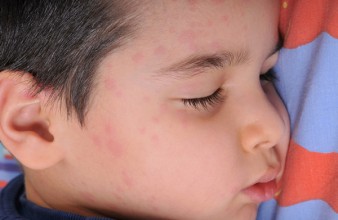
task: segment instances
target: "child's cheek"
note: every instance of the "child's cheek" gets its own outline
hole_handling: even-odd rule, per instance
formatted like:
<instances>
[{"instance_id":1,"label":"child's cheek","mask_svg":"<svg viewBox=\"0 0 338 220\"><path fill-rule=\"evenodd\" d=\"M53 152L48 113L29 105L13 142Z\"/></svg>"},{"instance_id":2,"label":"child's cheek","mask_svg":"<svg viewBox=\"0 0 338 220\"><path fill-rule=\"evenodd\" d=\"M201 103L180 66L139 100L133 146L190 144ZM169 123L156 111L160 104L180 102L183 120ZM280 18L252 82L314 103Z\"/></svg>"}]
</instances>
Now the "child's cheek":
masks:
<instances>
[{"instance_id":1,"label":"child's cheek","mask_svg":"<svg viewBox=\"0 0 338 220\"><path fill-rule=\"evenodd\" d=\"M106 124L104 128L105 135L106 139L105 140L105 144L108 149L111 153L111 155L115 157L115 158L119 158L123 156L124 152L124 148L122 144L120 143L119 142L117 138L118 134L114 130L110 124Z\"/></svg>"},{"instance_id":2,"label":"child's cheek","mask_svg":"<svg viewBox=\"0 0 338 220\"><path fill-rule=\"evenodd\" d=\"M124 92L123 94L123 90L120 87L116 81L116 80L109 78L107 78L104 82L105 89L111 93L112 95L113 93L114 98L123 98Z\"/></svg>"},{"instance_id":3,"label":"child's cheek","mask_svg":"<svg viewBox=\"0 0 338 220\"><path fill-rule=\"evenodd\" d=\"M116 138L117 134L114 130L110 124L106 123L104 127L103 125L103 130L94 132L94 133L90 135L90 139L91 139L94 146L93 146L98 153L105 154L109 153L109 156L116 159L122 157L124 153L124 149L121 143L119 143Z\"/></svg>"},{"instance_id":4,"label":"child's cheek","mask_svg":"<svg viewBox=\"0 0 338 220\"><path fill-rule=\"evenodd\" d=\"M133 187L135 183L133 179L128 173L127 171L122 171L122 180L125 186L130 189L133 188Z\"/></svg>"}]
</instances>

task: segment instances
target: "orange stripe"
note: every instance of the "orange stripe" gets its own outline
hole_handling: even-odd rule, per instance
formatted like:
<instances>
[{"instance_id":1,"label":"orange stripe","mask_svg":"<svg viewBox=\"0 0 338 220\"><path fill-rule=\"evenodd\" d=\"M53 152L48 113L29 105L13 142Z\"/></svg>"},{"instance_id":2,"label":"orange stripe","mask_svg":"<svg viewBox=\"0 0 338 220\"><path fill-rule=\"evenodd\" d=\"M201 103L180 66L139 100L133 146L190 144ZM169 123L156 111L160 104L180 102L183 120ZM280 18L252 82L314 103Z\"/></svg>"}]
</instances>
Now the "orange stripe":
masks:
<instances>
[{"instance_id":1,"label":"orange stripe","mask_svg":"<svg viewBox=\"0 0 338 220\"><path fill-rule=\"evenodd\" d=\"M4 181L0 181L0 188L4 188L7 184L8 183Z\"/></svg>"},{"instance_id":2,"label":"orange stripe","mask_svg":"<svg viewBox=\"0 0 338 220\"><path fill-rule=\"evenodd\" d=\"M295 48L302 45L309 43L314 40L317 36L323 32L328 32L332 37L338 38L338 12L338 1L320 0L281 0L282 8L281 6L280 21L280 29L285 39L284 43L286 48Z\"/></svg>"},{"instance_id":3,"label":"orange stripe","mask_svg":"<svg viewBox=\"0 0 338 220\"><path fill-rule=\"evenodd\" d=\"M291 141L284 175L281 184L282 191L278 199L279 206L290 206L302 202L310 200L320 199L326 202L338 213L338 153L325 153L311 152L292 141Z\"/></svg>"},{"instance_id":4,"label":"orange stripe","mask_svg":"<svg viewBox=\"0 0 338 220\"><path fill-rule=\"evenodd\" d=\"M6 154L5 153L4 158L10 160L14 159L14 157L12 155Z\"/></svg>"}]
</instances>

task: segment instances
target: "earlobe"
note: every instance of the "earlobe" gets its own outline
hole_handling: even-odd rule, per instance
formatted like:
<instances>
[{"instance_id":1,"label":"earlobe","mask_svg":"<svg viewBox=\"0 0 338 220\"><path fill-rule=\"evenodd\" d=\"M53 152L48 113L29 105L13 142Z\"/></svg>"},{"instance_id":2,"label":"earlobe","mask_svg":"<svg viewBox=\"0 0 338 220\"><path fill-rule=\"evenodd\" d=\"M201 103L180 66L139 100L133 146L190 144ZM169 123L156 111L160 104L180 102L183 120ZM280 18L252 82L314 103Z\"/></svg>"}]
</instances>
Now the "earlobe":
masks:
<instances>
[{"instance_id":1,"label":"earlobe","mask_svg":"<svg viewBox=\"0 0 338 220\"><path fill-rule=\"evenodd\" d=\"M27 83L27 77L13 77L8 74L4 74L0 73L0 139L4 145L24 167L27 167L31 169L46 169L61 160L62 156L62 150L58 148L54 145L54 137L50 130L50 124L47 113L42 110L42 103L38 96L30 96L26 94L32 87L30 83Z\"/></svg>"}]
</instances>

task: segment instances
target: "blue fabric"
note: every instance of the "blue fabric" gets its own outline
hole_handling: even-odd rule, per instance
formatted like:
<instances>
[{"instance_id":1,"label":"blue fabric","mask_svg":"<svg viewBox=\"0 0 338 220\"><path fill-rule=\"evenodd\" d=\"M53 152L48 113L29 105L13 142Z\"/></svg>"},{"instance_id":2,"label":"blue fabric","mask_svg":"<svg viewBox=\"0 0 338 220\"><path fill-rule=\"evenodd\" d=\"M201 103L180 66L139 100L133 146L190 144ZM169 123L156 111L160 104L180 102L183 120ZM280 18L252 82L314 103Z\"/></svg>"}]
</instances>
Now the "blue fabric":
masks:
<instances>
[{"instance_id":1,"label":"blue fabric","mask_svg":"<svg viewBox=\"0 0 338 220\"><path fill-rule=\"evenodd\" d=\"M22 174L14 179L1 191L0 196L0 220L107 220L110 218L89 217L85 217L69 213L62 212L54 210L43 208L36 205L29 201L25 198L24 187L24 179Z\"/></svg>"},{"instance_id":2,"label":"blue fabric","mask_svg":"<svg viewBox=\"0 0 338 220\"><path fill-rule=\"evenodd\" d=\"M21 173L21 169L16 161L8 152L2 145L0 141L0 190L12 179Z\"/></svg>"},{"instance_id":3,"label":"blue fabric","mask_svg":"<svg viewBox=\"0 0 338 220\"><path fill-rule=\"evenodd\" d=\"M301 164L307 162L310 166L305 170L310 179L324 183L325 192L329 193L331 197L319 193L314 195L308 194L308 198L299 198L295 195L288 195L288 201L293 201L292 204L284 205L280 205L275 199L262 204L259 209L257 220L338 220L337 206L338 196L338 185L331 182L337 182L338 174L338 160L328 160L324 162L332 164L330 168L336 171L328 180L326 173L331 171L322 169L320 173L313 167L311 167L311 157L315 158L324 157L330 158L337 157L338 149L338 40L326 32L322 32L312 41L308 43L292 49L282 48L276 68L277 78L276 87L285 103L290 115L292 130L292 139L298 146L307 151L307 155L301 154L293 155L293 158L297 158L289 167L288 173L295 173ZM305 190L312 184L297 176L292 176L296 179L286 181L295 181L298 185L303 184L302 190ZM289 184L288 188L282 190L289 191L294 186ZM323 191L321 188L317 191Z\"/></svg>"},{"instance_id":4,"label":"blue fabric","mask_svg":"<svg viewBox=\"0 0 338 220\"><path fill-rule=\"evenodd\" d=\"M276 83L277 88L284 101L289 112L292 128L292 139L302 146L313 152L327 153L334 152L338 153L338 71L338 40L324 32L313 41L308 44L299 47L295 49L282 49L279 61L276 67L276 71L278 74L278 79Z\"/></svg>"},{"instance_id":5,"label":"blue fabric","mask_svg":"<svg viewBox=\"0 0 338 220\"><path fill-rule=\"evenodd\" d=\"M292 132L292 139L307 150L314 153L321 153L325 154L338 152L338 40L324 32L318 36L315 40L305 45L292 49L282 48L279 60L276 66L277 79L276 86L290 114ZM258 212L257 220L338 220L338 215L328 202L320 199L311 199L285 207L281 206L274 200L262 204ZM330 190L332 194L337 194L338 186ZM309 167L307 172L311 173L311 168ZM296 163L292 169L297 169ZM315 181L325 181L320 178ZM299 157L299 163L303 162Z\"/></svg>"}]
</instances>

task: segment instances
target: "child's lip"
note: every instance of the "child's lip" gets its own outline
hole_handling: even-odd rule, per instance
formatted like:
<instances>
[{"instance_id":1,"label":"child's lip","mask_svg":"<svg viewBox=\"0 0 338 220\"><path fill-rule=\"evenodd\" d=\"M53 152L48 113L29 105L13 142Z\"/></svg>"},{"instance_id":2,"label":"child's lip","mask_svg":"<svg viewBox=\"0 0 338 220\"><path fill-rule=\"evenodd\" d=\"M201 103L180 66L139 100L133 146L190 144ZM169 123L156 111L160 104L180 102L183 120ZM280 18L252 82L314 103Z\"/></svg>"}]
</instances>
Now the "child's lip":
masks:
<instances>
[{"instance_id":1,"label":"child's lip","mask_svg":"<svg viewBox=\"0 0 338 220\"><path fill-rule=\"evenodd\" d=\"M270 169L259 179L253 184L243 190L243 191L250 199L256 203L260 203L273 198L274 196L277 192L277 181L276 179L278 175L279 171L279 169Z\"/></svg>"},{"instance_id":2,"label":"child's lip","mask_svg":"<svg viewBox=\"0 0 338 220\"><path fill-rule=\"evenodd\" d=\"M250 199L256 203L260 203L268 200L273 198L274 196L277 192L277 185L276 180L272 180L272 181L261 183L259 182L243 190L243 191Z\"/></svg>"}]
</instances>

